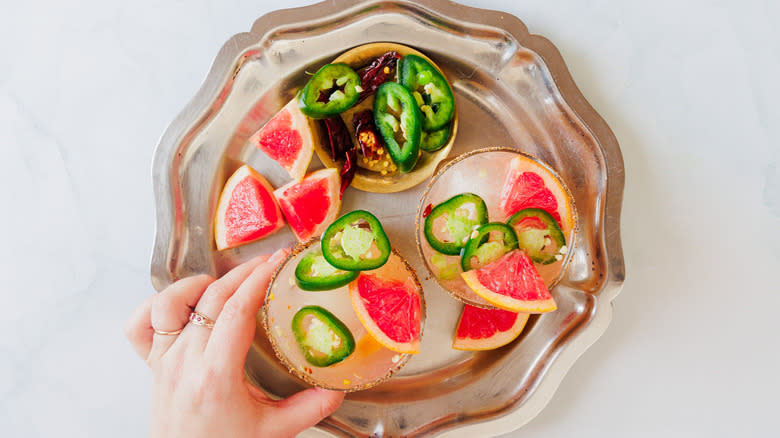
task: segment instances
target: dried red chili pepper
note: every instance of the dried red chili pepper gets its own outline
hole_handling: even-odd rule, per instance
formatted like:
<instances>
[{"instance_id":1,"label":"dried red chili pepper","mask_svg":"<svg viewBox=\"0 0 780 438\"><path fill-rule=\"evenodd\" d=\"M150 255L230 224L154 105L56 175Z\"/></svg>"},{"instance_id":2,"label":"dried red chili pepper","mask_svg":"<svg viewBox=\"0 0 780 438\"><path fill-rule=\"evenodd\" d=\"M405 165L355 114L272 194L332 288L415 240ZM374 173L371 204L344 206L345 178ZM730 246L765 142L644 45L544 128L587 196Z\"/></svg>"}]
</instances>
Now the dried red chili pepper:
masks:
<instances>
[{"instance_id":1,"label":"dried red chili pepper","mask_svg":"<svg viewBox=\"0 0 780 438\"><path fill-rule=\"evenodd\" d=\"M349 186L357 169L357 152L354 147L347 128L341 116L338 116L324 119L320 119L327 132L329 145L332 159L336 161L344 160L341 170L341 179L340 196L343 195L344 190Z\"/></svg>"},{"instance_id":2,"label":"dried red chili pepper","mask_svg":"<svg viewBox=\"0 0 780 438\"><path fill-rule=\"evenodd\" d=\"M335 161L339 161L345 158L347 151L353 147L348 130L344 122L340 116L336 116L330 118L320 119L326 129L331 153L331 158Z\"/></svg>"},{"instance_id":3,"label":"dried red chili pepper","mask_svg":"<svg viewBox=\"0 0 780 438\"><path fill-rule=\"evenodd\" d=\"M377 131L372 110L366 109L353 115L353 123L355 134L363 156L367 158L372 159L378 156L377 151L379 148L384 146L382 138Z\"/></svg>"},{"instance_id":4,"label":"dried red chili pepper","mask_svg":"<svg viewBox=\"0 0 780 438\"><path fill-rule=\"evenodd\" d=\"M374 93L381 84L389 80L391 76L394 72L398 61L402 56L393 50L384 54L377 58L367 67L359 73L361 77L361 86L363 90L357 102L361 102Z\"/></svg>"},{"instance_id":5,"label":"dried red chili pepper","mask_svg":"<svg viewBox=\"0 0 780 438\"><path fill-rule=\"evenodd\" d=\"M341 170L341 177L340 198L342 197L345 190L351 183L354 177L355 173L357 169L357 152L355 148L350 148L346 153L346 158Z\"/></svg>"}]
</instances>

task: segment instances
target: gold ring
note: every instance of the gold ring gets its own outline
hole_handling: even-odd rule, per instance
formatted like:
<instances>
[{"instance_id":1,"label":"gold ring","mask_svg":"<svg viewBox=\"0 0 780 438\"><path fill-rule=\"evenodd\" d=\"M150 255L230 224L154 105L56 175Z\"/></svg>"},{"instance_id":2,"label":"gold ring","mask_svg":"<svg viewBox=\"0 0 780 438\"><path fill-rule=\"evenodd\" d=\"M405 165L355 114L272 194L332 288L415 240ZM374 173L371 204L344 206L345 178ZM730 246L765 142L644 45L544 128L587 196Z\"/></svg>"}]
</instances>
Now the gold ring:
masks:
<instances>
[{"instance_id":1,"label":"gold ring","mask_svg":"<svg viewBox=\"0 0 780 438\"><path fill-rule=\"evenodd\" d=\"M205 315L196 311L192 311L189 317L189 321L196 325L203 326L209 328L214 328L215 321L211 319Z\"/></svg>"},{"instance_id":2,"label":"gold ring","mask_svg":"<svg viewBox=\"0 0 780 438\"><path fill-rule=\"evenodd\" d=\"M176 335L180 334L183 330L183 329L184 328L173 331L166 331L155 329L153 329L155 334L162 335Z\"/></svg>"}]
</instances>

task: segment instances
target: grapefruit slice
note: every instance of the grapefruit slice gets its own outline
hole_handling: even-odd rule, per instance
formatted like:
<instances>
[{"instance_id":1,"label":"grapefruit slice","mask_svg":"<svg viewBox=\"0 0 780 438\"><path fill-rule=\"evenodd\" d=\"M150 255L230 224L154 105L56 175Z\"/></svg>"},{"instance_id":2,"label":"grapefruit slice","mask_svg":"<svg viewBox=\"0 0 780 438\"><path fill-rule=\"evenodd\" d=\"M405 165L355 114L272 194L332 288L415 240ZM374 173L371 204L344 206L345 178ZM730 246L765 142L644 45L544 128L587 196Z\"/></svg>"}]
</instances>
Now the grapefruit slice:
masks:
<instances>
[{"instance_id":1,"label":"grapefruit slice","mask_svg":"<svg viewBox=\"0 0 780 438\"><path fill-rule=\"evenodd\" d=\"M280 164L294 180L299 181L303 179L313 154L314 137L307 117L299 110L296 100L293 99L258 131L249 138L250 142Z\"/></svg>"},{"instance_id":2,"label":"grapefruit slice","mask_svg":"<svg viewBox=\"0 0 780 438\"><path fill-rule=\"evenodd\" d=\"M320 235L337 217L341 203L339 194L340 182L339 171L334 168L327 168L310 173L300 182L293 181L277 189L274 194L287 221L298 240L303 242L316 235Z\"/></svg>"},{"instance_id":3,"label":"grapefruit slice","mask_svg":"<svg viewBox=\"0 0 780 438\"><path fill-rule=\"evenodd\" d=\"M506 254L500 259L481 268L462 273L462 277L468 286L478 295L495 307L513 312L544 313L556 310L557 306L544 281L525 252L517 249Z\"/></svg>"},{"instance_id":4,"label":"grapefruit slice","mask_svg":"<svg viewBox=\"0 0 780 438\"><path fill-rule=\"evenodd\" d=\"M458 350L471 351L490 350L506 345L515 339L522 331L529 317L528 313L517 313L499 309L484 309L466 304L462 312L455 333L452 347Z\"/></svg>"},{"instance_id":5,"label":"grapefruit slice","mask_svg":"<svg viewBox=\"0 0 780 438\"><path fill-rule=\"evenodd\" d=\"M529 157L518 155L510 161L510 170L506 177L500 197L499 206L504 215L508 217L520 210L527 208L538 208L546 211L553 216L561 228L570 229L573 220L570 209L571 202L568 193L557 176L547 169Z\"/></svg>"},{"instance_id":6,"label":"grapefruit slice","mask_svg":"<svg viewBox=\"0 0 780 438\"><path fill-rule=\"evenodd\" d=\"M374 274L361 273L358 278L348 286L353 307L359 319L367 331L378 343L391 350L400 353L415 354L419 352L421 328L421 304L420 297L415 289L406 282L395 280L385 280Z\"/></svg>"},{"instance_id":7,"label":"grapefruit slice","mask_svg":"<svg viewBox=\"0 0 780 438\"><path fill-rule=\"evenodd\" d=\"M215 220L215 237L217 248L221 250L241 245L264 238L280 229L284 226L284 219L277 203L272 193L273 188L264 177L245 164L237 170L227 181L219 198Z\"/></svg>"}]
</instances>

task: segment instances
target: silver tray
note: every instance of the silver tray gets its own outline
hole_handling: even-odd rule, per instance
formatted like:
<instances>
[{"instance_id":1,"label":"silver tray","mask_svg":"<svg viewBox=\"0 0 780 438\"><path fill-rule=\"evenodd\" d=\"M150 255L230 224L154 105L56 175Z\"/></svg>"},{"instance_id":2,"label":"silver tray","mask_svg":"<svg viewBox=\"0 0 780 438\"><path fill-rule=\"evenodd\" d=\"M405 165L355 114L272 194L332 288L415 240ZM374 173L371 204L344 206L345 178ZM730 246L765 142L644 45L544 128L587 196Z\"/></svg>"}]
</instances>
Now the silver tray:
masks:
<instances>
[{"instance_id":1,"label":"silver tray","mask_svg":"<svg viewBox=\"0 0 780 438\"><path fill-rule=\"evenodd\" d=\"M301 8L277 11L257 19L250 32L236 35L222 47L200 91L165 131L157 147L153 168L157 223L151 266L152 283L158 291L179 278L201 272L219 275L253 255L295 242L288 230L259 242L219 253L214 247L211 221L220 189L227 176L244 161L264 173L276 187L287 181L284 171L245 141L286 102L305 81L305 73L352 47L370 42L391 41L415 47L434 59L451 80L458 102L460 129L451 157L483 146L514 146L547 162L561 174L574 195L580 220L576 251L563 281L552 290L560 310L531 318L525 332L513 343L495 351L476 353L452 351L450 345L460 306L430 278L416 250L413 223L423 184L402 193L374 194L350 189L345 193L342 212L360 207L378 214L393 244L407 257L422 279L429 310L421 351L395 378L370 390L350 394L340 409L306 436L411 436L484 437L509 432L529 421L544 407L575 360L605 331L611 319L612 301L622 288L624 269L619 230L624 171L620 149L610 129L579 92L556 48L544 37L529 34L521 21L510 14L467 7L445 0L406 1L332 0ZM261 328L247 359L247 376L272 396L284 397L304 387L277 362Z\"/></svg>"}]
</instances>

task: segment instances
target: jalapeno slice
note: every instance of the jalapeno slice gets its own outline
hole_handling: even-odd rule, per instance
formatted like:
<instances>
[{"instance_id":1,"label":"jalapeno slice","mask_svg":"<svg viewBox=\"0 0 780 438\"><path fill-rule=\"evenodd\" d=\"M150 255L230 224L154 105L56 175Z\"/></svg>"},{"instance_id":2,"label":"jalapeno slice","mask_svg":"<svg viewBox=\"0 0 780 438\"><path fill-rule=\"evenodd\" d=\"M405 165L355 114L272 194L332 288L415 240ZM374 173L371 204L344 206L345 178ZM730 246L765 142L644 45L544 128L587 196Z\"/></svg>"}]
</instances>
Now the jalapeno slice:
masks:
<instances>
[{"instance_id":1,"label":"jalapeno slice","mask_svg":"<svg viewBox=\"0 0 780 438\"><path fill-rule=\"evenodd\" d=\"M296 267L295 272L295 280L300 289L307 291L323 291L335 289L346 285L358 277L359 272L351 271L346 271L338 269L329 264L323 256L321 251L313 251L306 254L300 261Z\"/></svg>"},{"instance_id":2,"label":"jalapeno slice","mask_svg":"<svg viewBox=\"0 0 780 438\"><path fill-rule=\"evenodd\" d=\"M423 115L422 128L426 131L434 131L442 128L453 118L455 109L454 96L450 86L445 77L428 61L417 55L410 54L403 57L399 63L399 82L411 91L417 102Z\"/></svg>"},{"instance_id":3,"label":"jalapeno slice","mask_svg":"<svg viewBox=\"0 0 780 438\"><path fill-rule=\"evenodd\" d=\"M562 259L567 251L565 237L556 220L546 210L535 208L528 208L519 211L510 217L507 224L515 230L518 240L519 247L525 251L534 263L543 264L550 264Z\"/></svg>"},{"instance_id":4,"label":"jalapeno slice","mask_svg":"<svg viewBox=\"0 0 780 438\"><path fill-rule=\"evenodd\" d=\"M361 79L352 68L345 64L339 63L335 64L328 64L319 69L308 82L299 95L299 107L304 114L313 118L327 118L341 113L353 106L359 99L361 92Z\"/></svg>"},{"instance_id":5,"label":"jalapeno slice","mask_svg":"<svg viewBox=\"0 0 780 438\"><path fill-rule=\"evenodd\" d=\"M353 271L373 270L383 266L387 261L390 255L391 249L389 241L379 220L372 213L362 210L356 210L345 215L333 222L323 234L321 243L322 253L327 262L334 267L342 270Z\"/></svg>"},{"instance_id":6,"label":"jalapeno slice","mask_svg":"<svg viewBox=\"0 0 780 438\"><path fill-rule=\"evenodd\" d=\"M425 218L424 227L424 234L428 242L433 249L443 254L452 255L459 255L469 239L469 237L476 228L488 222L488 214L487 207L483 199L474 193L463 193L452 197L434 207Z\"/></svg>"},{"instance_id":7,"label":"jalapeno slice","mask_svg":"<svg viewBox=\"0 0 780 438\"><path fill-rule=\"evenodd\" d=\"M327 310L319 306L307 306L300 309L293 317L291 325L294 336L307 362L314 366L321 367L326 367L342 361L348 357L355 350L355 341L353 335L343 322Z\"/></svg>"},{"instance_id":8,"label":"jalapeno slice","mask_svg":"<svg viewBox=\"0 0 780 438\"><path fill-rule=\"evenodd\" d=\"M374 111L375 123L391 157L401 172L408 172L413 169L419 156L421 133L421 118L420 111L411 93L400 84L393 82L386 82L378 87L373 107Z\"/></svg>"},{"instance_id":9,"label":"jalapeno slice","mask_svg":"<svg viewBox=\"0 0 780 438\"><path fill-rule=\"evenodd\" d=\"M430 132L423 131L422 135L420 148L424 151L429 152L433 152L444 146L450 138L452 130L452 124L450 123L438 130Z\"/></svg>"},{"instance_id":10,"label":"jalapeno slice","mask_svg":"<svg viewBox=\"0 0 780 438\"><path fill-rule=\"evenodd\" d=\"M492 222L480 227L474 232L464 248L461 259L461 265L463 272L484 266L500 258L508 252L518 248L518 243L516 235L513 229L506 224L498 222Z\"/></svg>"}]
</instances>

